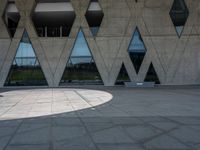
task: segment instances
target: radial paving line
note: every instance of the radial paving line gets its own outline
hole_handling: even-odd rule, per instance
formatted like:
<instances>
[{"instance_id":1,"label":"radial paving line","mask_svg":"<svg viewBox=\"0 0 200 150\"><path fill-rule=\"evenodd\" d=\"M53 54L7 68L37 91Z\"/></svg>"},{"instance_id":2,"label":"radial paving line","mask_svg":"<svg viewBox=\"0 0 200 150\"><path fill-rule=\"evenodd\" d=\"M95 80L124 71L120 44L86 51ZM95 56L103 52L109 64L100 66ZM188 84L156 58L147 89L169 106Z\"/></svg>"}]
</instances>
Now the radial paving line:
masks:
<instances>
[{"instance_id":1,"label":"radial paving line","mask_svg":"<svg viewBox=\"0 0 200 150\"><path fill-rule=\"evenodd\" d=\"M86 98L78 92L79 91L74 91L77 95L81 97L86 103L92 107L95 107L86 101L88 100L85 100L88 98Z\"/></svg>"}]
</instances>

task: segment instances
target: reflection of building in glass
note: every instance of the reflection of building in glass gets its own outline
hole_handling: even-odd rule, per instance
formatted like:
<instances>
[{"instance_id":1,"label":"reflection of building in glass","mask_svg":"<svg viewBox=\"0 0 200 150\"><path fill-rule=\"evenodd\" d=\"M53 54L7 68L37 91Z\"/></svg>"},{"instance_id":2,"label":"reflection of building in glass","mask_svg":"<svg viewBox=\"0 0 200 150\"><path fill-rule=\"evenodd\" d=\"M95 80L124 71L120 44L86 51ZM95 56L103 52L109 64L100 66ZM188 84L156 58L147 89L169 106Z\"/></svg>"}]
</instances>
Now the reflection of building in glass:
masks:
<instances>
[{"instance_id":1,"label":"reflection of building in glass","mask_svg":"<svg viewBox=\"0 0 200 150\"><path fill-rule=\"evenodd\" d=\"M70 0L36 0L31 3L24 0L2 0L1 4L2 23L0 23L0 87L7 85L47 85L54 87L61 85L76 84L103 84L106 86L112 86L129 81L136 83L147 82L151 81L165 85L200 84L199 76L198 53L198 49L200 45L198 41L199 34L198 29L198 17L198 6L196 2L183 0L174 0L168 1L156 0L152 3L150 2L133 0L125 1L121 0L117 1L111 0L78 0L74 1ZM190 10L192 19L188 19ZM27 34L24 30L28 32L29 38Z\"/></svg>"},{"instance_id":2,"label":"reflection of building in glass","mask_svg":"<svg viewBox=\"0 0 200 150\"><path fill-rule=\"evenodd\" d=\"M140 33L138 29L139 28L136 28L134 34L133 32L133 36L130 44L128 49L129 55L131 59L137 73L138 73L141 65L143 61L144 57L146 53L146 49Z\"/></svg>"},{"instance_id":3,"label":"reflection of building in glass","mask_svg":"<svg viewBox=\"0 0 200 150\"><path fill-rule=\"evenodd\" d=\"M15 58L14 58L12 66L11 66L9 74L5 84L5 86L28 86L43 85L47 85L45 78L35 53L28 36L27 32L25 31L22 38L17 51Z\"/></svg>"},{"instance_id":4,"label":"reflection of building in glass","mask_svg":"<svg viewBox=\"0 0 200 150\"><path fill-rule=\"evenodd\" d=\"M99 73L93 58L91 52L89 48L86 40L83 33L82 29L80 29L75 42L74 46L72 50L71 55L66 66L63 76L61 80L61 85L68 84L76 83L83 84L103 84Z\"/></svg>"}]
</instances>

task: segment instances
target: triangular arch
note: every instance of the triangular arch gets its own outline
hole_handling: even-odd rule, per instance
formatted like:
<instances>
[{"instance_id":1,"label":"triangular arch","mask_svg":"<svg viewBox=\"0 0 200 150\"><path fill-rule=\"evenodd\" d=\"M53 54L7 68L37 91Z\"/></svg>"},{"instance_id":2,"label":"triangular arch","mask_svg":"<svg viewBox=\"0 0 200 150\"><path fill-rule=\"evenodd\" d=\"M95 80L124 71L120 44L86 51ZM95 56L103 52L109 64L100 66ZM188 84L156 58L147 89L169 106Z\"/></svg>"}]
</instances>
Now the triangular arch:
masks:
<instances>
[{"instance_id":1,"label":"triangular arch","mask_svg":"<svg viewBox=\"0 0 200 150\"><path fill-rule=\"evenodd\" d=\"M8 75L5 84L5 86L42 86L47 85L47 82L44 75L38 59L33 48L27 32L26 29L23 34L22 38L19 44L19 46L17 50L12 64Z\"/></svg>"},{"instance_id":2,"label":"triangular arch","mask_svg":"<svg viewBox=\"0 0 200 150\"><path fill-rule=\"evenodd\" d=\"M80 29L78 33L73 47L68 61L64 72L62 78L60 82L60 85L77 84L103 84L100 74L93 58L92 54L90 50L83 32L81 28Z\"/></svg>"},{"instance_id":3,"label":"triangular arch","mask_svg":"<svg viewBox=\"0 0 200 150\"><path fill-rule=\"evenodd\" d=\"M160 81L158 76L156 72L152 63L151 63L147 72L146 76L144 80L146 82L155 82L155 84L160 84Z\"/></svg>"},{"instance_id":4,"label":"triangular arch","mask_svg":"<svg viewBox=\"0 0 200 150\"><path fill-rule=\"evenodd\" d=\"M122 64L120 71L116 80L115 85L124 85L124 82L130 82L131 81L128 74L124 64Z\"/></svg>"}]
</instances>

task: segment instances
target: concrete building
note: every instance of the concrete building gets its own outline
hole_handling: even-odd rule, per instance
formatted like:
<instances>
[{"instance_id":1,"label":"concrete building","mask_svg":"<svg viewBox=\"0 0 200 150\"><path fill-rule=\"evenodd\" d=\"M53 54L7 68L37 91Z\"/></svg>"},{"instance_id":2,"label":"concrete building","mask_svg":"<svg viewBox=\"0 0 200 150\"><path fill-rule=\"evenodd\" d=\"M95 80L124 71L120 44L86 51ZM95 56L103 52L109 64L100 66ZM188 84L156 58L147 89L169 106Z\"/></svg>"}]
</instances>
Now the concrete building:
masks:
<instances>
[{"instance_id":1,"label":"concrete building","mask_svg":"<svg viewBox=\"0 0 200 150\"><path fill-rule=\"evenodd\" d=\"M200 84L200 4L199 0L97 0L11 0L0 0L0 40L0 87L6 86L35 85L47 85L51 87L56 87L60 85L77 84L103 84L106 86L114 86L117 82L119 76L121 76L119 84L125 81L139 82L148 81L154 81L162 85L187 85Z\"/></svg>"}]
</instances>

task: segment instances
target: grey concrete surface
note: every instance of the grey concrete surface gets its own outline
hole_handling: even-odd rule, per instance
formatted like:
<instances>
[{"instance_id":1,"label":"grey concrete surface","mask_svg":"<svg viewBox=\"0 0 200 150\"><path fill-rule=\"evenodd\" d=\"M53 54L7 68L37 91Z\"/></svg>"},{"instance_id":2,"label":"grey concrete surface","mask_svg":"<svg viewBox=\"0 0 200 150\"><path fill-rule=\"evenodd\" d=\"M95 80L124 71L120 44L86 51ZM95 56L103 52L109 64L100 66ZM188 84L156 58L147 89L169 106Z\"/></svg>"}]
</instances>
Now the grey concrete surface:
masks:
<instances>
[{"instance_id":1,"label":"grey concrete surface","mask_svg":"<svg viewBox=\"0 0 200 150\"><path fill-rule=\"evenodd\" d=\"M177 35L169 14L171 8L174 0L138 0L137 4L134 0L98 0L104 13L104 17L100 28L96 38L92 37L88 24L85 18L85 14L89 4L89 0L70 0L75 10L76 17L69 37L63 38L39 38L36 33L34 25L31 18L31 13L34 9L36 5L35 0L15 0L21 16L17 30L13 39L10 38L3 20L0 16L0 87L3 86L7 76L20 40L22 36L22 32L25 28L29 35L35 51L40 63L48 83L50 87L58 86L65 68L67 62L77 34L81 26L82 28L101 76L106 86L113 86L120 70L122 63L124 63L131 80L134 81L142 82L144 79L151 61L152 62L159 77L162 85L177 85L200 84L200 53L199 49L200 45L200 27L199 23L200 15L200 4L199 0L185 0L187 6L189 11L189 16L185 25L184 30L180 39ZM134 31L137 26L144 41L147 51L145 57L138 75L136 73L127 51L130 42ZM0 15L2 16L6 6L6 0L0 0Z\"/></svg>"},{"instance_id":2,"label":"grey concrete surface","mask_svg":"<svg viewBox=\"0 0 200 150\"><path fill-rule=\"evenodd\" d=\"M118 87L112 88L97 87L94 89L86 88L73 88L15 89L0 89L0 150L33 150L37 149L48 150L121 150L200 150L200 90L198 87L182 88L170 88L138 89Z\"/></svg>"}]
</instances>

